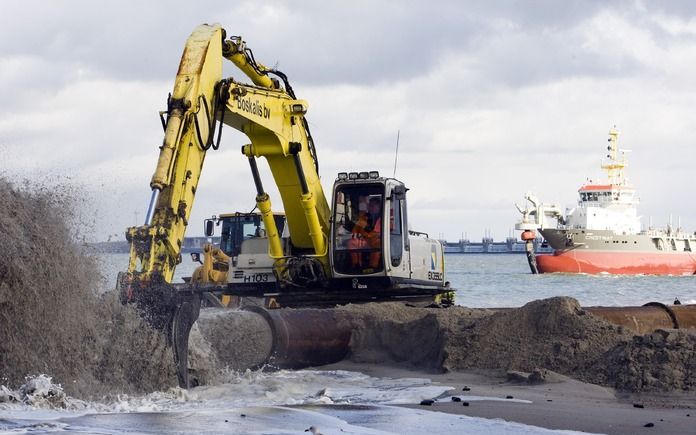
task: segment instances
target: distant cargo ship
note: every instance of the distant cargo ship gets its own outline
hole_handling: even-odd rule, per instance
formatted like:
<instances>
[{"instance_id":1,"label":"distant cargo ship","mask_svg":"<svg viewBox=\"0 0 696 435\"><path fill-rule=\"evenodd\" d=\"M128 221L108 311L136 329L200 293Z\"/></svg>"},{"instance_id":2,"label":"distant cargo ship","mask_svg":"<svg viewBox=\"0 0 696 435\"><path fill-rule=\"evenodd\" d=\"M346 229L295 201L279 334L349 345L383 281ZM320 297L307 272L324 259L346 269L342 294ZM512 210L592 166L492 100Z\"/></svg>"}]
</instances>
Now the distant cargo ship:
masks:
<instances>
[{"instance_id":1,"label":"distant cargo ship","mask_svg":"<svg viewBox=\"0 0 696 435\"><path fill-rule=\"evenodd\" d=\"M696 235L683 232L679 224L675 230L671 224L663 231L651 228L642 232L640 218L637 214L638 199L634 187L628 183L624 173L626 165L626 150L617 149L618 130L612 129L609 133L608 162L600 167L607 172L608 181L604 183L589 182L580 187L578 206L563 213L557 205L545 205L530 193L525 196L527 203L526 209L516 206L523 216L515 228L523 231L522 239L527 241L536 239L536 231L540 232L546 243L553 248L553 255L542 255L534 252L533 244L527 243L528 260L533 273L563 272L568 273L589 273L679 275L691 275L696 273Z\"/></svg>"}]
</instances>

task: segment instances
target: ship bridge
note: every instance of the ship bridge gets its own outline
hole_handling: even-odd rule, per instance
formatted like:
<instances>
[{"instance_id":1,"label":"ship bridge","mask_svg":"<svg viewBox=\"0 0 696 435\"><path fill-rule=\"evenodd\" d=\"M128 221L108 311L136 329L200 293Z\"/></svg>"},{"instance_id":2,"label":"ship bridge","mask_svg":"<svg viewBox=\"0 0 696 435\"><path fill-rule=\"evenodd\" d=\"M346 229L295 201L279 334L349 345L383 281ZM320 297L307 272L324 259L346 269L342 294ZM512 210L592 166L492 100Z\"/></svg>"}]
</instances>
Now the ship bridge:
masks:
<instances>
[{"instance_id":1,"label":"ship bridge","mask_svg":"<svg viewBox=\"0 0 696 435\"><path fill-rule=\"evenodd\" d=\"M639 201L635 194L635 189L627 186L609 185L584 185L578 190L579 199L577 208L566 211L567 220L565 227L601 230L611 230L618 234L635 234L640 232L641 228L640 219L637 215L637 205Z\"/></svg>"},{"instance_id":2,"label":"ship bridge","mask_svg":"<svg viewBox=\"0 0 696 435\"><path fill-rule=\"evenodd\" d=\"M640 201L635 194L635 189L626 185L597 185L591 184L582 186L578 191L579 195L579 201L578 205L615 206L629 206L636 207Z\"/></svg>"}]
</instances>

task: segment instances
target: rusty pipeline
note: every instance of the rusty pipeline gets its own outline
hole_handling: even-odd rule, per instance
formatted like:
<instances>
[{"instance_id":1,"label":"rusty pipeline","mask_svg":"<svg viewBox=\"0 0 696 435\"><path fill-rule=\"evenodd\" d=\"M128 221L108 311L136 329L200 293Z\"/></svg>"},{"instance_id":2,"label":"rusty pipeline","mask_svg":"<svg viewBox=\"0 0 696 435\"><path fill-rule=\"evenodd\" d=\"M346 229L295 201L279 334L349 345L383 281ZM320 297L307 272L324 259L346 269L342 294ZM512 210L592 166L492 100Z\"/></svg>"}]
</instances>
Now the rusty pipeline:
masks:
<instances>
[{"instance_id":1,"label":"rusty pipeline","mask_svg":"<svg viewBox=\"0 0 696 435\"><path fill-rule=\"evenodd\" d=\"M202 310L194 328L190 341L192 347L196 347L197 340L202 339L202 351L216 355L218 364L235 370L256 369L266 366L277 368L300 368L335 363L345 358L349 351L354 319L349 311L332 309L269 309L253 306L240 309L218 308L207 308ZM696 305L667 305L653 302L642 306L620 307L583 307L584 311L614 324L622 326L640 335L647 334L659 329L696 329ZM488 309L493 312L509 311L513 308Z\"/></svg>"},{"instance_id":2,"label":"rusty pipeline","mask_svg":"<svg viewBox=\"0 0 696 435\"><path fill-rule=\"evenodd\" d=\"M667 305L656 302L651 302L642 306L622 307L584 307L583 309L595 316L610 322L627 328L639 334L645 334L650 333L658 329L696 329L696 305Z\"/></svg>"},{"instance_id":3,"label":"rusty pipeline","mask_svg":"<svg viewBox=\"0 0 696 435\"><path fill-rule=\"evenodd\" d=\"M273 332L273 351L269 360L272 365L284 368L297 368L334 363L343 359L348 352L352 329L351 324L338 311L329 309L288 309L274 310L256 309L268 320Z\"/></svg>"},{"instance_id":4,"label":"rusty pipeline","mask_svg":"<svg viewBox=\"0 0 696 435\"><path fill-rule=\"evenodd\" d=\"M343 359L348 352L351 335L351 325L338 311L329 309L283 309L267 310L260 307L246 307L239 310L223 308L210 308L202 310L196 325L205 343L215 354L219 363L232 369L239 370L259 368L268 365L279 368L297 368L334 363Z\"/></svg>"}]
</instances>

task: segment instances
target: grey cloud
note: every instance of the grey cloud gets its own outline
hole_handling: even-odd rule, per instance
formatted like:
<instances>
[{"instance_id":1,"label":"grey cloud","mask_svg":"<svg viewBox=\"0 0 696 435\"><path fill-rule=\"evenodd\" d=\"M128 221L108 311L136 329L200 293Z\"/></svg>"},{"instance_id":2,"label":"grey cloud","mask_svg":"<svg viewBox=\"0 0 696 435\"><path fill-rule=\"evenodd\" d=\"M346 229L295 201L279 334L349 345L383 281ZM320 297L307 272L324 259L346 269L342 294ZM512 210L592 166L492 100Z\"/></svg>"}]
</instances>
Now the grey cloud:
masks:
<instances>
[{"instance_id":1,"label":"grey cloud","mask_svg":"<svg viewBox=\"0 0 696 435\"><path fill-rule=\"evenodd\" d=\"M571 29L608 7L601 1L473 2L443 1L435 4L412 1L352 2L348 5L316 0L299 2L277 1L260 5L255 2L234 3L226 7L214 1L185 2L181 0L160 3L136 1L98 2L74 0L43 2L29 0L6 7L0 22L0 52L3 57L18 55L36 56L52 66L51 70L42 69L35 83L66 83L74 79L75 69L80 67L98 76L122 80L152 80L173 77L186 38L195 26L203 22L221 21L232 34L242 33L261 62L278 66L296 83L328 84L345 83L368 84L406 80L426 74L447 56L453 53L477 59L473 73L490 83L497 82L514 87L551 79L587 75L610 76L634 72L641 65L620 52L610 56L584 50ZM640 4L626 1L611 4L616 13L635 13L640 20ZM677 1L654 9L668 12L694 9Z\"/></svg>"},{"instance_id":2,"label":"grey cloud","mask_svg":"<svg viewBox=\"0 0 696 435\"><path fill-rule=\"evenodd\" d=\"M147 80L173 74L185 40L196 25L208 20L218 8L209 2L184 2L180 0L161 3L129 0L100 2L73 0L50 2L30 0L5 6L0 23L0 52L5 56L28 54L41 57L55 66L65 63L79 63L98 72L105 77L130 80Z\"/></svg>"},{"instance_id":3,"label":"grey cloud","mask_svg":"<svg viewBox=\"0 0 696 435\"><path fill-rule=\"evenodd\" d=\"M660 11L666 14L674 15L678 15L682 17L689 18L696 17L696 3L688 0L662 0L658 2L638 2L638 4L643 4L647 9L648 5L658 11Z\"/></svg>"},{"instance_id":4,"label":"grey cloud","mask_svg":"<svg viewBox=\"0 0 696 435\"><path fill-rule=\"evenodd\" d=\"M25 1L6 8L0 23L0 50L4 55L33 54L54 64L79 63L108 77L131 80L146 80L172 76L186 37L198 23L226 19L230 21L222 23L233 33L242 33L261 60L272 65L276 62L292 77L315 84L344 82L365 83L408 79L428 71L442 53L454 50L477 51L477 43L496 34L496 25L502 20L527 29L570 26L595 12L600 7L594 2L565 2L561 8L557 2L520 3L512 1L504 3L478 2L440 2L436 4L417 2L376 2L360 1L344 5L320 1L293 2L237 3L226 8L214 1L185 2L180 0L162 3L136 1L96 2L74 0L58 2ZM258 23L265 9L276 7L284 16L275 22Z\"/></svg>"},{"instance_id":5,"label":"grey cloud","mask_svg":"<svg viewBox=\"0 0 696 435\"><path fill-rule=\"evenodd\" d=\"M543 32L532 35L527 33L512 35L508 38L487 44L476 56L482 60L479 71L481 76L486 77L491 83L506 85L513 88L545 82L578 77L625 77L637 74L644 68L638 60L624 53L613 53L584 49L582 38L571 33L551 34Z\"/></svg>"}]
</instances>

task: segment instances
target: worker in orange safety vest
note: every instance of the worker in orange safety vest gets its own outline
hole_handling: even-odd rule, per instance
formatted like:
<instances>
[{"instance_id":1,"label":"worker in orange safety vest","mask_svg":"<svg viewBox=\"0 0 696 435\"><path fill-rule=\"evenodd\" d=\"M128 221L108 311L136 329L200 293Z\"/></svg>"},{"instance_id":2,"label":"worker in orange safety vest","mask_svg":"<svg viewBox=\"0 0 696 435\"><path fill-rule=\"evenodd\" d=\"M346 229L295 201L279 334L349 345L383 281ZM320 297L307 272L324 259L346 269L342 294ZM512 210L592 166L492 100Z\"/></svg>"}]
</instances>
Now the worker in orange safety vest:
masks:
<instances>
[{"instance_id":1,"label":"worker in orange safety vest","mask_svg":"<svg viewBox=\"0 0 696 435\"><path fill-rule=\"evenodd\" d=\"M347 243L348 250L354 250L368 248L372 248L376 250L369 253L369 267L374 268L378 268L381 257L381 200L377 197L373 197L369 200L367 213L361 212L351 229L352 237ZM354 252L350 254L353 266L362 267L362 252Z\"/></svg>"}]
</instances>

